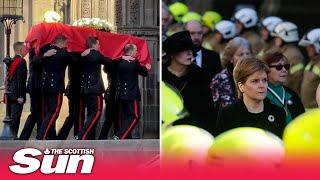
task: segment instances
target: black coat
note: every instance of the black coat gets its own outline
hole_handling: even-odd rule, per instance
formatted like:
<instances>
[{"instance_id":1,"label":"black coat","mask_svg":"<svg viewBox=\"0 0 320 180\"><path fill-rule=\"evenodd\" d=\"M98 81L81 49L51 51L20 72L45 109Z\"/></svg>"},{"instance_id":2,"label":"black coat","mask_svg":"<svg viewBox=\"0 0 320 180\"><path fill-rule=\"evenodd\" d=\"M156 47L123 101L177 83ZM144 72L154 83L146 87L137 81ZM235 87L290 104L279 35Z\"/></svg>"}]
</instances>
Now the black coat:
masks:
<instances>
[{"instance_id":1,"label":"black coat","mask_svg":"<svg viewBox=\"0 0 320 180\"><path fill-rule=\"evenodd\" d=\"M194 64L189 65L186 73L183 77L178 77L173 74L168 70L169 62L164 64L162 68L162 81L166 82L174 87L179 90L184 102L184 105L190 116L181 120L176 121L174 124L185 124L194 125L200 127L209 131L210 133L215 134L216 112L213 106L213 104L209 84L209 80L201 68Z\"/></svg>"},{"instance_id":2,"label":"black coat","mask_svg":"<svg viewBox=\"0 0 320 180\"><path fill-rule=\"evenodd\" d=\"M208 50L204 48L201 48L202 54L202 62L201 67L208 76L208 77L210 80L218 73L222 70L222 68L219 54L213 51Z\"/></svg>"},{"instance_id":3,"label":"black coat","mask_svg":"<svg viewBox=\"0 0 320 180\"><path fill-rule=\"evenodd\" d=\"M273 133L282 139L283 132L286 125L286 115L285 111L281 108L277 106L272 104L268 99L264 99L264 111L260 113L249 113L243 101L239 101L234 104L221 109L219 113L217 124L217 130L219 134L228 130L239 127L254 127L264 129L269 131Z\"/></svg>"},{"instance_id":4,"label":"black coat","mask_svg":"<svg viewBox=\"0 0 320 180\"><path fill-rule=\"evenodd\" d=\"M148 75L148 71L144 66L140 65L139 61L137 60L129 61L121 59L118 61L117 68L117 73L116 80L117 78L116 91L116 99L127 100L141 100L141 96L139 88L138 77L138 75L146 76Z\"/></svg>"},{"instance_id":5,"label":"black coat","mask_svg":"<svg viewBox=\"0 0 320 180\"><path fill-rule=\"evenodd\" d=\"M81 87L81 91L79 91L83 94L102 94L105 90L102 78L101 71L101 65L109 66L113 66L112 65L111 59L108 58L103 56L100 52L95 50L91 50L89 54L83 58L82 63L81 61L82 68L81 79L80 83Z\"/></svg>"},{"instance_id":6,"label":"black coat","mask_svg":"<svg viewBox=\"0 0 320 180\"><path fill-rule=\"evenodd\" d=\"M23 98L25 101L26 97L26 86L27 72L27 68L26 61L22 58L21 57L16 55L12 60L12 61L9 66L9 70L13 68L14 70L10 76L9 74L7 87L9 92L11 92L9 95L9 100L16 100L19 98ZM16 60L16 64L15 62Z\"/></svg>"},{"instance_id":7,"label":"black coat","mask_svg":"<svg viewBox=\"0 0 320 180\"><path fill-rule=\"evenodd\" d=\"M42 76L41 85L43 92L48 93L61 93L65 91L65 81L64 83L66 67L73 62L73 59L66 49L60 48L56 46L52 45L43 50L43 52L46 52L51 49L56 49L57 53L54 55L50 57L44 57L41 59L42 69Z\"/></svg>"}]
</instances>

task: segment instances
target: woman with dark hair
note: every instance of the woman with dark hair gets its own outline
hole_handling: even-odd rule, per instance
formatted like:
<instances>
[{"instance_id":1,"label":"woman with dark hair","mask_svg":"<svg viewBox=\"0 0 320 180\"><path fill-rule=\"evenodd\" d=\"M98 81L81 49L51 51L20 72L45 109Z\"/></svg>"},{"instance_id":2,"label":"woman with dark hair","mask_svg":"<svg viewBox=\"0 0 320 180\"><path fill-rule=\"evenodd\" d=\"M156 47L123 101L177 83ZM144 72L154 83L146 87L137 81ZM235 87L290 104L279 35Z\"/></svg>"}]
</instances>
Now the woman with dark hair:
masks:
<instances>
[{"instance_id":1,"label":"woman with dark hair","mask_svg":"<svg viewBox=\"0 0 320 180\"><path fill-rule=\"evenodd\" d=\"M268 88L267 97L271 102L271 103L280 107L284 109L286 113L286 125L293 119L299 115L305 112L304 107L297 93L292 90L284 85L287 81L288 73L290 66L288 59L281 53L276 51L271 50L264 55L262 59L265 63L269 66L270 70L268 74Z\"/></svg>"},{"instance_id":2,"label":"woman with dark hair","mask_svg":"<svg viewBox=\"0 0 320 180\"><path fill-rule=\"evenodd\" d=\"M218 133L221 133L230 129L241 127L254 127L264 129L269 131L282 138L283 131L285 127L285 119L286 115L283 109L270 103L269 99L266 99L268 83L267 80L267 76L269 69L267 65L263 62L257 59L253 58L249 58L238 62L234 70L233 74L237 90L238 90L238 101L234 104L224 108L220 111L217 124Z\"/></svg>"},{"instance_id":3,"label":"woman with dark hair","mask_svg":"<svg viewBox=\"0 0 320 180\"><path fill-rule=\"evenodd\" d=\"M214 134L214 130L216 119L216 114L213 108L213 104L211 99L209 85L209 80L206 76L204 72L196 64L192 63L194 53L199 49L193 44L189 31L183 31L174 34L167 39L163 44L163 48L166 53L168 60L163 64L162 69L162 77L163 81L171 85L177 89L180 93L183 99L186 109L190 115L186 118L176 121L173 125L182 124L188 124L197 126L205 129Z\"/></svg>"}]
</instances>

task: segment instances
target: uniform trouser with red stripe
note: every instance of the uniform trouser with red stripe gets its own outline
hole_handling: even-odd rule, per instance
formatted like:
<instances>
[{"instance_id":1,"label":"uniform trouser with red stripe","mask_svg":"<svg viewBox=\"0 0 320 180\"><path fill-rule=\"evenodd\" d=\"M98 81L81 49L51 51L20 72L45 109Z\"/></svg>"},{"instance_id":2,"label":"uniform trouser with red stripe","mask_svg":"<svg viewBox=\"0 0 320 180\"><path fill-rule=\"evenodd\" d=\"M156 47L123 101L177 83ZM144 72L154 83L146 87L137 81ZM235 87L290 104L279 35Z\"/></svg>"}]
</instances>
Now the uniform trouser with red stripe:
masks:
<instances>
[{"instance_id":1,"label":"uniform trouser with red stripe","mask_svg":"<svg viewBox=\"0 0 320 180\"><path fill-rule=\"evenodd\" d=\"M99 139L108 139L108 135L110 130L113 124L113 133L117 132L119 129L119 110L118 101L113 99L105 99L105 111L104 118L105 120L102 126L100 136L99 134Z\"/></svg>"},{"instance_id":2,"label":"uniform trouser with red stripe","mask_svg":"<svg viewBox=\"0 0 320 180\"><path fill-rule=\"evenodd\" d=\"M41 127L36 139L40 140L44 140L49 139L49 140L56 139L56 135L55 124L60 112L63 97L62 93L45 93L43 96L44 103L46 111L45 112L44 118L42 121Z\"/></svg>"},{"instance_id":3,"label":"uniform trouser with red stripe","mask_svg":"<svg viewBox=\"0 0 320 180\"><path fill-rule=\"evenodd\" d=\"M120 130L116 133L114 134L121 139L125 139L131 136L131 132L137 123L138 121L139 116L138 115L138 101L134 100L120 100L120 118L121 116Z\"/></svg>"},{"instance_id":4,"label":"uniform trouser with red stripe","mask_svg":"<svg viewBox=\"0 0 320 180\"><path fill-rule=\"evenodd\" d=\"M80 109L80 113L79 117L80 122L79 123L81 128L77 135L76 134L76 139L83 140L91 139L95 139L95 135L96 125L101 115L103 105L102 94L82 94L81 96ZM87 108L87 117L85 121L84 122L84 118L85 108Z\"/></svg>"},{"instance_id":5,"label":"uniform trouser with red stripe","mask_svg":"<svg viewBox=\"0 0 320 180\"><path fill-rule=\"evenodd\" d=\"M57 139L62 140L66 140L73 126L74 128L74 136L77 134L80 129L79 126L79 113L80 95L76 93L72 94L73 95L68 96L69 114L67 118L66 118L62 127L58 133L57 138Z\"/></svg>"}]
</instances>

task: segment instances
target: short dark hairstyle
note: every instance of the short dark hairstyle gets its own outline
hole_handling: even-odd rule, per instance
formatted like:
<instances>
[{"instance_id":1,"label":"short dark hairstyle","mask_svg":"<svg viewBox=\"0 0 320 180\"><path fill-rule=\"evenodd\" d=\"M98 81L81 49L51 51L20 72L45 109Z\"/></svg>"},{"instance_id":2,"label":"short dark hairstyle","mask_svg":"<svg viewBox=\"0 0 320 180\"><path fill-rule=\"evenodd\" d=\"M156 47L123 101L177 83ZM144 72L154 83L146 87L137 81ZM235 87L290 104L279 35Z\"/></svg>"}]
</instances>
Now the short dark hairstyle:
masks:
<instances>
[{"instance_id":1,"label":"short dark hairstyle","mask_svg":"<svg viewBox=\"0 0 320 180\"><path fill-rule=\"evenodd\" d=\"M283 60L287 63L289 63L288 59L280 52L279 51L275 49L272 49L268 51L263 55L262 60L263 61L267 64L269 65L273 63L276 63L282 60Z\"/></svg>"},{"instance_id":2,"label":"short dark hairstyle","mask_svg":"<svg viewBox=\"0 0 320 180\"><path fill-rule=\"evenodd\" d=\"M21 50L21 49L24 45L24 42L23 42L17 41L19 42L15 42L13 45L13 48L15 52Z\"/></svg>"},{"instance_id":3,"label":"short dark hairstyle","mask_svg":"<svg viewBox=\"0 0 320 180\"><path fill-rule=\"evenodd\" d=\"M132 51L136 46L135 44L127 44L124 49L124 53L126 54Z\"/></svg>"},{"instance_id":4,"label":"short dark hairstyle","mask_svg":"<svg viewBox=\"0 0 320 180\"><path fill-rule=\"evenodd\" d=\"M91 47L95 44L97 44L98 40L98 38L96 37L88 37L86 41L86 47L89 48L93 48Z\"/></svg>"},{"instance_id":5,"label":"short dark hairstyle","mask_svg":"<svg viewBox=\"0 0 320 180\"><path fill-rule=\"evenodd\" d=\"M59 34L61 35L57 35L54 39L54 43L56 44L58 43L65 42L67 40L66 36Z\"/></svg>"}]
</instances>

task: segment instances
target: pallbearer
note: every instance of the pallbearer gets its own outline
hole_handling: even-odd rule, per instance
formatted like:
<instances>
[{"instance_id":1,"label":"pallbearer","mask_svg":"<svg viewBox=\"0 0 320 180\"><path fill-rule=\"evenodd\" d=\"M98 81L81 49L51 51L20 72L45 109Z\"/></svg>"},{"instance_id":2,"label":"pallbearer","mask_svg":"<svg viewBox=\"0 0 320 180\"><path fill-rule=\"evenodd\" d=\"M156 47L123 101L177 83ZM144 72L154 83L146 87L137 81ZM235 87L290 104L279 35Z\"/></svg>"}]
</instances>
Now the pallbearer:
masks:
<instances>
[{"instance_id":1,"label":"pallbearer","mask_svg":"<svg viewBox=\"0 0 320 180\"><path fill-rule=\"evenodd\" d=\"M105 57L99 52L100 44L98 38L94 37L89 37L86 41L86 45L88 49L81 55L86 55L84 56L81 63L82 69L80 85L80 95L81 97L79 107L80 105L80 115L79 122L80 130L74 138L78 140L95 139L95 128L96 124L100 118L103 106L102 94L105 90L101 74L101 65L112 66L111 59ZM84 119L85 111L85 107L87 110L87 117ZM86 53L90 50L89 54Z\"/></svg>"},{"instance_id":2,"label":"pallbearer","mask_svg":"<svg viewBox=\"0 0 320 180\"><path fill-rule=\"evenodd\" d=\"M43 96L43 100L46 111L42 122L40 130L36 138L40 140L52 139L56 139L55 123L59 115L62 103L63 95L65 88L65 83L64 83L66 67L73 62L72 57L66 49L67 45L67 38L63 35L57 35L54 40L53 44L49 46L44 52L43 57L41 60L42 66L42 76L41 85Z\"/></svg>"},{"instance_id":3,"label":"pallbearer","mask_svg":"<svg viewBox=\"0 0 320 180\"><path fill-rule=\"evenodd\" d=\"M118 63L117 68L117 80L116 95L116 99L119 100L120 108L120 130L113 135L113 139L125 139L131 136L131 132L134 127L138 121L139 116L138 101L140 101L141 97L139 89L138 80L138 75L146 76L148 75L148 71L151 67L149 63L145 67L141 65L136 57L137 50L137 46L133 44L127 44L124 50L125 56L123 56Z\"/></svg>"}]
</instances>

